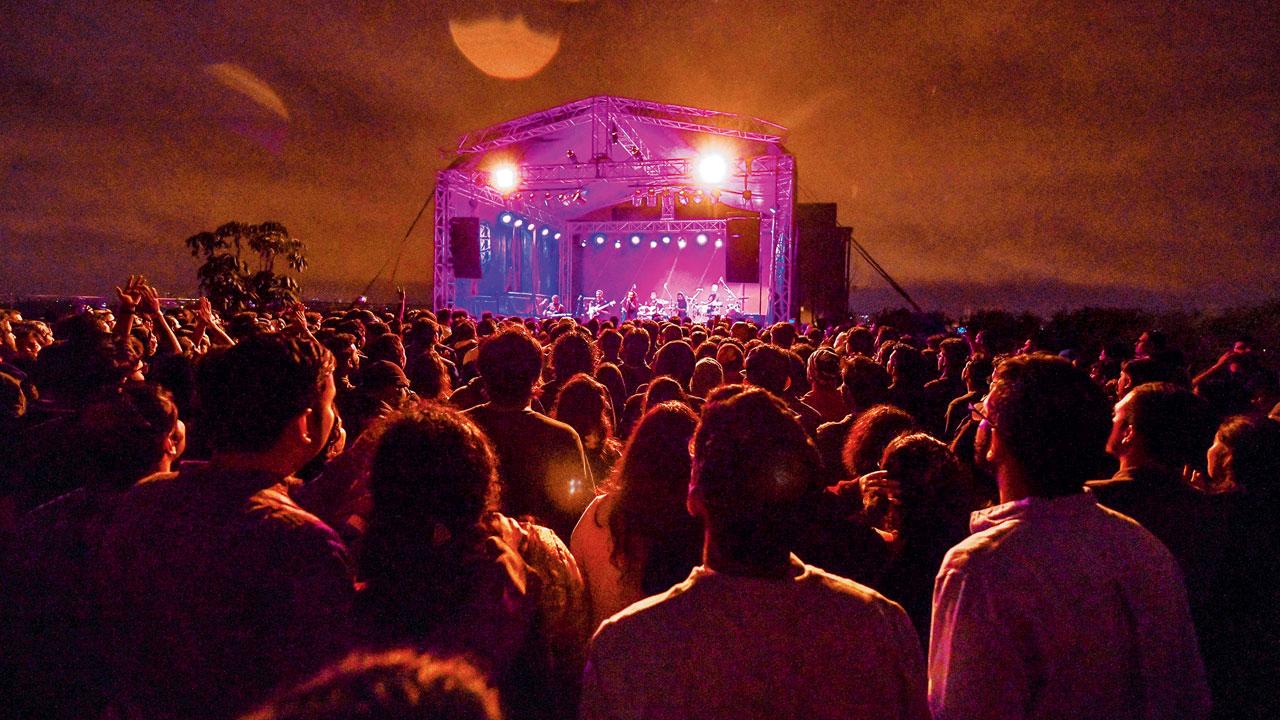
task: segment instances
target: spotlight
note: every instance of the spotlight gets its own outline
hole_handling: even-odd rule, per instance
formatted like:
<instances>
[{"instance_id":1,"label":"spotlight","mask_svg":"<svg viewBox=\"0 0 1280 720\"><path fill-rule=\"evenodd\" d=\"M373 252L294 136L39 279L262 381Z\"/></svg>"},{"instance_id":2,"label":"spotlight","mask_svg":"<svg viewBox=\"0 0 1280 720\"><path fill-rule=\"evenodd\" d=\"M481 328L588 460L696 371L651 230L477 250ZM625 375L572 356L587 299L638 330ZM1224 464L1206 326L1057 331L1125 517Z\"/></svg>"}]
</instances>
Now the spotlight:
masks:
<instances>
[{"instance_id":1,"label":"spotlight","mask_svg":"<svg viewBox=\"0 0 1280 720\"><path fill-rule=\"evenodd\" d=\"M598 234L594 236L597 245L603 245L606 239L604 234Z\"/></svg>"},{"instance_id":2,"label":"spotlight","mask_svg":"<svg viewBox=\"0 0 1280 720\"><path fill-rule=\"evenodd\" d=\"M582 248L586 248L588 244L587 240L583 239L585 240L580 241L580 245Z\"/></svg>"},{"instance_id":3,"label":"spotlight","mask_svg":"<svg viewBox=\"0 0 1280 720\"><path fill-rule=\"evenodd\" d=\"M545 237L545 236L549 235L550 231L548 228L544 227L541 232L541 235Z\"/></svg>"},{"instance_id":4,"label":"spotlight","mask_svg":"<svg viewBox=\"0 0 1280 720\"><path fill-rule=\"evenodd\" d=\"M709 185L718 185L728 178L730 168L728 160L722 155L718 153L709 153L698 157L696 168L698 179L703 183Z\"/></svg>"},{"instance_id":5,"label":"spotlight","mask_svg":"<svg viewBox=\"0 0 1280 720\"><path fill-rule=\"evenodd\" d=\"M531 232L535 232L536 230L536 226L534 223L530 222L528 226L528 230Z\"/></svg>"},{"instance_id":6,"label":"spotlight","mask_svg":"<svg viewBox=\"0 0 1280 720\"><path fill-rule=\"evenodd\" d=\"M512 215L509 213L503 213L500 218L501 222L504 224L510 224L512 221Z\"/></svg>"},{"instance_id":7,"label":"spotlight","mask_svg":"<svg viewBox=\"0 0 1280 720\"><path fill-rule=\"evenodd\" d=\"M614 245L615 250L621 249L622 245L622 244L621 240L615 240Z\"/></svg>"},{"instance_id":8,"label":"spotlight","mask_svg":"<svg viewBox=\"0 0 1280 720\"><path fill-rule=\"evenodd\" d=\"M699 233L695 239L698 245L703 246L708 242L708 236L704 233Z\"/></svg>"},{"instance_id":9,"label":"spotlight","mask_svg":"<svg viewBox=\"0 0 1280 720\"><path fill-rule=\"evenodd\" d=\"M652 249L656 248L658 244L659 243L655 240L651 240L649 243L649 247Z\"/></svg>"},{"instance_id":10,"label":"spotlight","mask_svg":"<svg viewBox=\"0 0 1280 720\"><path fill-rule=\"evenodd\" d=\"M523 219L517 219L513 222L514 227L518 228L522 227L524 223Z\"/></svg>"},{"instance_id":11,"label":"spotlight","mask_svg":"<svg viewBox=\"0 0 1280 720\"><path fill-rule=\"evenodd\" d=\"M677 240L677 247L682 250L687 247L687 243L685 239L681 238Z\"/></svg>"},{"instance_id":12,"label":"spotlight","mask_svg":"<svg viewBox=\"0 0 1280 720\"><path fill-rule=\"evenodd\" d=\"M629 238L632 245L639 245L641 241L640 235L633 235Z\"/></svg>"},{"instance_id":13,"label":"spotlight","mask_svg":"<svg viewBox=\"0 0 1280 720\"><path fill-rule=\"evenodd\" d=\"M566 151L566 155L567 159L573 164L579 164L580 162L574 151L571 149Z\"/></svg>"},{"instance_id":14,"label":"spotlight","mask_svg":"<svg viewBox=\"0 0 1280 720\"><path fill-rule=\"evenodd\" d=\"M519 180L518 174L515 166L509 165L502 165L496 167L490 171L489 176L490 185L495 189L503 193L507 193L513 190L518 186Z\"/></svg>"},{"instance_id":15,"label":"spotlight","mask_svg":"<svg viewBox=\"0 0 1280 720\"><path fill-rule=\"evenodd\" d=\"M718 249L723 247L723 243L721 239L716 239L714 243L714 247Z\"/></svg>"},{"instance_id":16,"label":"spotlight","mask_svg":"<svg viewBox=\"0 0 1280 720\"><path fill-rule=\"evenodd\" d=\"M672 238L668 235L663 235L665 236L662 236L661 240L664 245L666 244L670 244Z\"/></svg>"},{"instance_id":17,"label":"spotlight","mask_svg":"<svg viewBox=\"0 0 1280 720\"><path fill-rule=\"evenodd\" d=\"M556 232L553 237L553 239L557 240L561 239L562 235L560 232Z\"/></svg>"}]
</instances>

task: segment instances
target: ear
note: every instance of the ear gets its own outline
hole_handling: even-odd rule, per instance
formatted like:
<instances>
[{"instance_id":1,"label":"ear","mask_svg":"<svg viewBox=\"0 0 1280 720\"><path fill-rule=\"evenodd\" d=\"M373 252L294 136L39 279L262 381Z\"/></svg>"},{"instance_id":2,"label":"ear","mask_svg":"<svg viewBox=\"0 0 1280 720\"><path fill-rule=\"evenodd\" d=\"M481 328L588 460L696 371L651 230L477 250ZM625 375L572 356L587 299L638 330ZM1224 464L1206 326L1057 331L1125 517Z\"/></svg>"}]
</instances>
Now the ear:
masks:
<instances>
[{"instance_id":1,"label":"ear","mask_svg":"<svg viewBox=\"0 0 1280 720\"><path fill-rule=\"evenodd\" d=\"M312 408L308 408L296 416L286 428L287 432L304 445L311 445L314 439L313 435L318 432L318 428L315 423L316 415Z\"/></svg>"},{"instance_id":2,"label":"ear","mask_svg":"<svg viewBox=\"0 0 1280 720\"><path fill-rule=\"evenodd\" d=\"M1134 444L1136 433L1133 425L1126 421L1125 428L1121 438L1122 445L1126 446L1130 446Z\"/></svg>"},{"instance_id":3,"label":"ear","mask_svg":"<svg viewBox=\"0 0 1280 720\"><path fill-rule=\"evenodd\" d=\"M705 515L705 500L704 495L700 488L692 483L690 483L686 500L686 511L693 517L702 519Z\"/></svg>"},{"instance_id":4,"label":"ear","mask_svg":"<svg viewBox=\"0 0 1280 720\"><path fill-rule=\"evenodd\" d=\"M176 457L180 455L184 452L186 443L186 431L184 422L179 419L170 433L165 439L164 446L164 452L168 455Z\"/></svg>"}]
</instances>

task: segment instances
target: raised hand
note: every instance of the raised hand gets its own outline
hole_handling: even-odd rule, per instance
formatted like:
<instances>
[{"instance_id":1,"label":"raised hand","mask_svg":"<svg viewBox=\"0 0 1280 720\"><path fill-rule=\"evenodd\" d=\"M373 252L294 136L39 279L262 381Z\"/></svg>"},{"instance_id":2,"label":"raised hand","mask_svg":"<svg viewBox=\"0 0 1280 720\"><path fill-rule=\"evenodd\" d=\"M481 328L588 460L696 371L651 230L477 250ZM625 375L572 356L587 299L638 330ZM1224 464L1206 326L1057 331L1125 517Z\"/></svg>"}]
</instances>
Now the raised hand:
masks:
<instances>
[{"instance_id":1,"label":"raised hand","mask_svg":"<svg viewBox=\"0 0 1280 720\"><path fill-rule=\"evenodd\" d=\"M115 291L120 302L121 310L129 312L135 311L143 299L140 288L145 279L139 275L130 275L124 287L116 286Z\"/></svg>"},{"instance_id":2,"label":"raised hand","mask_svg":"<svg viewBox=\"0 0 1280 720\"><path fill-rule=\"evenodd\" d=\"M140 281L138 285L138 292L140 299L140 307L146 313L152 316L157 316L161 315L161 309L157 291L153 287L146 283L145 278L140 277Z\"/></svg>"}]
</instances>

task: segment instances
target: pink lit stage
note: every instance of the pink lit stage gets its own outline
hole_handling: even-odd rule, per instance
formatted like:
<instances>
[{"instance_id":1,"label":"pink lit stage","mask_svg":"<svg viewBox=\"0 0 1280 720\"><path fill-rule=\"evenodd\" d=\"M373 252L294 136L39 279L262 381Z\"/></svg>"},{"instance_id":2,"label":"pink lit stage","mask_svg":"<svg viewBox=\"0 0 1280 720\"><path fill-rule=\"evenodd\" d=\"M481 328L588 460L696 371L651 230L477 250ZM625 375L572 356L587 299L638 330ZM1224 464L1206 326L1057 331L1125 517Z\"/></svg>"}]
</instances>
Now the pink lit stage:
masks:
<instances>
[{"instance_id":1,"label":"pink lit stage","mask_svg":"<svg viewBox=\"0 0 1280 720\"><path fill-rule=\"evenodd\" d=\"M792 317L795 161L782 145L785 129L767 121L722 112L599 95L512 120L462 137L455 161L438 175L435 193L434 300L437 307L454 306L477 312L530 315L555 312L547 301L558 295L565 312L584 316L596 291L615 303L609 313L618 315L625 295L633 286L644 309L670 315L677 292L691 298L690 313L739 314L770 320ZM717 284L713 305L705 304Z\"/></svg>"}]
</instances>

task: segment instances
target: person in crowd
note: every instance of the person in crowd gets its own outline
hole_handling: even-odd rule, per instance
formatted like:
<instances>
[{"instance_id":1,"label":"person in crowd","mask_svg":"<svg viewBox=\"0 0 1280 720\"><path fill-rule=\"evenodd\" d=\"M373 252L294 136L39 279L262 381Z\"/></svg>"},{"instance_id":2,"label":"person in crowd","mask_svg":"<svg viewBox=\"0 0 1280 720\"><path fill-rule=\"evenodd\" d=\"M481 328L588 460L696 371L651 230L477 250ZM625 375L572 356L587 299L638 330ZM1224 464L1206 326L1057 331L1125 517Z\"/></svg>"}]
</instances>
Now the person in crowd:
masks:
<instances>
[{"instance_id":1,"label":"person in crowd","mask_svg":"<svg viewBox=\"0 0 1280 720\"><path fill-rule=\"evenodd\" d=\"M660 378L666 378L673 381L679 388L671 388L669 383L660 383L668 388L659 391L656 401L676 399L696 405L697 403L688 399L687 390L691 382L696 359L692 348L684 340L672 340L662 344L655 353L652 368L653 376L649 383L641 387L628 399L623 411L623 422L620 433L624 437L629 437L631 431L649 406L647 401L649 388Z\"/></svg>"},{"instance_id":2,"label":"person in crowd","mask_svg":"<svg viewBox=\"0 0 1280 720\"><path fill-rule=\"evenodd\" d=\"M885 449L896 437L919 430L914 418L904 411L891 405L878 405L863 412L852 424L842 451L842 460L846 476L855 479L878 470Z\"/></svg>"},{"instance_id":3,"label":"person in crowd","mask_svg":"<svg viewBox=\"0 0 1280 720\"><path fill-rule=\"evenodd\" d=\"M202 407L198 428L214 451L210 463L151 478L125 492L105 533L100 554L104 623L119 633L111 638L117 706L124 717L225 718L249 710L280 682L299 680L335 658L341 649L354 592L352 566L346 548L332 529L303 509L288 495L295 473L326 446L335 423L332 355L311 338L259 333L205 359L198 378Z\"/></svg>"},{"instance_id":4,"label":"person in crowd","mask_svg":"<svg viewBox=\"0 0 1280 720\"><path fill-rule=\"evenodd\" d=\"M1156 537L1132 520L1100 506L1082 485L1096 469L1108 435L1108 406L1102 391L1065 359L1032 354L1009 359L998 367L984 411L993 437L987 454L995 468L1002 504L974 514L969 525L973 534L948 552L936 581L929 655L929 696L934 718L1042 718L1089 717L1204 718L1209 714L1209 696L1184 587L1175 559Z\"/></svg>"},{"instance_id":5,"label":"person in crowd","mask_svg":"<svg viewBox=\"0 0 1280 720\"><path fill-rule=\"evenodd\" d=\"M796 414L805 430L812 436L822 422L822 417L817 411L800 400L787 397L786 391L790 384L790 370L793 353L771 345L759 345L748 352L744 366L744 379L746 384L762 388L787 402L788 407Z\"/></svg>"},{"instance_id":6,"label":"person in crowd","mask_svg":"<svg viewBox=\"0 0 1280 720\"><path fill-rule=\"evenodd\" d=\"M689 405L690 401L680 384L674 379L668 376L659 376L649 383L644 396L640 411L641 415L659 404L669 401L674 401Z\"/></svg>"},{"instance_id":7,"label":"person in crowd","mask_svg":"<svg viewBox=\"0 0 1280 720\"><path fill-rule=\"evenodd\" d=\"M807 363L807 377L811 389L800 398L803 403L817 411L823 423L838 422L848 416L849 412L844 396L840 389L842 378L840 357L833 351L828 348L821 348L814 351L809 357Z\"/></svg>"},{"instance_id":8,"label":"person in crowd","mask_svg":"<svg viewBox=\"0 0 1280 720\"><path fill-rule=\"evenodd\" d=\"M369 480L373 503L359 564L363 586L357 601L358 618L368 630L356 634L378 646L414 645L442 655L469 655L496 680L511 718L555 718L571 716L576 705L586 634L587 606L581 575L567 548L550 529L505 517L497 512L500 488L493 446L478 426L459 412L437 405L394 415L380 427Z\"/></svg>"},{"instance_id":9,"label":"person in crowd","mask_svg":"<svg viewBox=\"0 0 1280 720\"><path fill-rule=\"evenodd\" d=\"M375 360L365 365L361 373L361 381L358 388L338 395L336 404L348 434L354 442L374 420L419 400L412 392L409 379L399 365L387 360Z\"/></svg>"},{"instance_id":10,"label":"person in crowd","mask_svg":"<svg viewBox=\"0 0 1280 720\"><path fill-rule=\"evenodd\" d=\"M845 360L842 365L840 394L848 412L841 420L820 424L815 435L815 441L822 459L824 486L833 485L846 478L842 457L843 449L854 422L868 409L886 401L890 379L883 368L865 355L854 355Z\"/></svg>"},{"instance_id":11,"label":"person in crowd","mask_svg":"<svg viewBox=\"0 0 1280 720\"><path fill-rule=\"evenodd\" d=\"M723 342L716 348L715 359L722 367L724 372L725 384L735 384L743 382L743 370L745 358L745 351L741 345L736 342Z\"/></svg>"},{"instance_id":12,"label":"person in crowd","mask_svg":"<svg viewBox=\"0 0 1280 720\"><path fill-rule=\"evenodd\" d=\"M513 517L532 516L538 523L550 528L563 540L567 541L577 520L594 495L594 484L579 435L569 426L530 409L535 385L542 371L542 350L540 344L522 327L507 327L488 338L480 347L478 366L489 397L489 401L466 410L466 414L482 428L495 445L500 462L500 475L504 489L500 510Z\"/></svg>"},{"instance_id":13,"label":"person in crowd","mask_svg":"<svg viewBox=\"0 0 1280 720\"><path fill-rule=\"evenodd\" d=\"M698 360L695 364L694 371L690 383L690 394L696 398L705 398L713 390L724 382L724 374L723 369L713 357L705 357Z\"/></svg>"},{"instance_id":14,"label":"person in crowd","mask_svg":"<svg viewBox=\"0 0 1280 720\"><path fill-rule=\"evenodd\" d=\"M185 447L185 426L170 395L159 387L139 383L124 386L119 394L90 404L76 419L76 479L80 487L25 514L7 555L0 585L7 622L0 624L0 666L9 683L3 705L22 717L77 718L102 716L112 693L105 646L108 628L102 625L101 609L94 601L97 566L92 558L122 494L145 476L168 472Z\"/></svg>"},{"instance_id":15,"label":"person in crowd","mask_svg":"<svg viewBox=\"0 0 1280 720\"><path fill-rule=\"evenodd\" d=\"M903 610L870 589L805 564L790 552L797 528L796 503L808 493L819 464L815 449L791 412L767 391L752 388L706 406L693 440L693 463L687 505L705 527L702 563L683 582L610 618L601 625L591 642L584 680L581 718L691 717L928 718L919 644Z\"/></svg>"},{"instance_id":16,"label":"person in crowd","mask_svg":"<svg viewBox=\"0 0 1280 720\"><path fill-rule=\"evenodd\" d=\"M924 386L931 378L931 373L920 350L904 342L896 342L887 349L886 368L892 380L889 390L889 402L920 420L927 411Z\"/></svg>"},{"instance_id":17,"label":"person in crowd","mask_svg":"<svg viewBox=\"0 0 1280 720\"><path fill-rule=\"evenodd\" d=\"M579 373L571 378L558 393L551 417L572 427L579 434L593 477L602 481L608 477L612 468L621 455L621 444L613 435L614 421L608 389L585 373Z\"/></svg>"},{"instance_id":18,"label":"person in crowd","mask_svg":"<svg viewBox=\"0 0 1280 720\"><path fill-rule=\"evenodd\" d=\"M503 720L498 694L489 684L483 674L461 658L439 659L404 648L374 654L356 653L281 694L255 711L243 716L243 720Z\"/></svg>"},{"instance_id":19,"label":"person in crowd","mask_svg":"<svg viewBox=\"0 0 1280 720\"><path fill-rule=\"evenodd\" d=\"M549 411L555 405L558 392L570 379L578 374L593 375L599 352L590 339L575 331L563 334L556 339L551 348L551 362L549 368L553 374L552 379L542 385L539 390L541 405Z\"/></svg>"},{"instance_id":20,"label":"person in crowd","mask_svg":"<svg viewBox=\"0 0 1280 720\"><path fill-rule=\"evenodd\" d=\"M991 376L994 369L994 364L990 356L980 355L969 356L961 375L966 392L950 402L946 410L945 417L945 426L943 439L951 440L959 435L962 427L971 416L969 406L980 401L987 393Z\"/></svg>"},{"instance_id":21,"label":"person in crowd","mask_svg":"<svg viewBox=\"0 0 1280 720\"><path fill-rule=\"evenodd\" d=\"M860 483L864 513L869 522L882 532L889 546L890 558L874 586L888 597L904 606L923 644L928 644L933 585L946 552L968 535L968 518L973 501L962 467L946 445L923 432L898 436L885 448L880 471L863 476Z\"/></svg>"},{"instance_id":22,"label":"person in crowd","mask_svg":"<svg viewBox=\"0 0 1280 720\"><path fill-rule=\"evenodd\" d=\"M615 429L619 427L627 398L625 382L621 371L615 363L601 362L597 366L594 376L595 380L605 386L609 390L610 409L613 419Z\"/></svg>"},{"instance_id":23,"label":"person in crowd","mask_svg":"<svg viewBox=\"0 0 1280 720\"><path fill-rule=\"evenodd\" d=\"M639 387L648 382L652 378L653 374L646 361L650 350L650 334L642 327L636 327L624 335L620 353L621 363L620 367L626 386L628 396L637 392Z\"/></svg>"},{"instance_id":24,"label":"person in crowd","mask_svg":"<svg viewBox=\"0 0 1280 720\"><path fill-rule=\"evenodd\" d=\"M442 403L447 401L452 392L452 382L447 360L433 352L423 352L410 359L405 370L406 375L409 380L411 392L424 401Z\"/></svg>"},{"instance_id":25,"label":"person in crowd","mask_svg":"<svg viewBox=\"0 0 1280 720\"><path fill-rule=\"evenodd\" d=\"M969 390L964 379L964 370L967 366L969 351L967 343L961 338L952 337L944 339L938 344L937 365L939 377L926 383L924 387L923 410L922 421L931 434L937 437L945 437L947 411L952 402L965 394Z\"/></svg>"},{"instance_id":26,"label":"person in crowd","mask_svg":"<svg viewBox=\"0 0 1280 720\"><path fill-rule=\"evenodd\" d=\"M628 442L620 465L606 486L607 492L593 501L574 530L570 546L585 576L591 604L591 628L597 628L602 621L636 601L662 591L683 580L700 559L702 532L700 523L684 510L691 462L688 449L698 418L686 404L666 401L648 410Z\"/></svg>"}]
</instances>

